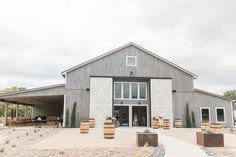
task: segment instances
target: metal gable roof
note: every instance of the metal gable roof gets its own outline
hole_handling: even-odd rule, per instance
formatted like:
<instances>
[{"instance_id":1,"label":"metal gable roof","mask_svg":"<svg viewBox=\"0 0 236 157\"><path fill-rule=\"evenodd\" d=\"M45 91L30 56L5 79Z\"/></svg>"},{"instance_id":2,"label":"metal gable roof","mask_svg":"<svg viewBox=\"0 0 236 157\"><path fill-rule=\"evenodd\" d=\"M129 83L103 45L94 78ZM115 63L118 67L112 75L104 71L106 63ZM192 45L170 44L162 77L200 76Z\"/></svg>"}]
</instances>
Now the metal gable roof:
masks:
<instances>
[{"instance_id":1,"label":"metal gable roof","mask_svg":"<svg viewBox=\"0 0 236 157\"><path fill-rule=\"evenodd\" d=\"M62 72L62 74L64 77L66 73L74 70L90 63L102 58L118 51L129 46L133 46L139 49L140 49L145 52L159 59L176 68L186 73L187 73L195 78L196 78L199 76L195 74L175 64L161 57L146 49L132 42L131 42L127 44L117 48L104 54L92 59L75 66L66 70Z\"/></svg>"}]
</instances>

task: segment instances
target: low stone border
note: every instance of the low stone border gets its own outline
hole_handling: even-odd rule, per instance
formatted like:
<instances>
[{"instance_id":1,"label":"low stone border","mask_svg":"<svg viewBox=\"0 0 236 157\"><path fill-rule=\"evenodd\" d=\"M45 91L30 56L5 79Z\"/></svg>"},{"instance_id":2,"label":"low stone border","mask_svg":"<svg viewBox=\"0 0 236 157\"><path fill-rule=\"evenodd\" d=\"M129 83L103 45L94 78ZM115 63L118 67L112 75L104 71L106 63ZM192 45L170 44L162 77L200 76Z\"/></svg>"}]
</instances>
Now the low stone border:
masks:
<instances>
[{"instance_id":1,"label":"low stone border","mask_svg":"<svg viewBox=\"0 0 236 157\"><path fill-rule=\"evenodd\" d=\"M149 157L164 157L165 153L165 149L163 145L164 144L159 144L159 146L155 148L153 154Z\"/></svg>"},{"instance_id":2,"label":"low stone border","mask_svg":"<svg viewBox=\"0 0 236 157\"><path fill-rule=\"evenodd\" d=\"M217 156L215 152L206 148L207 147L199 147L203 150L204 150L205 153L210 157L216 157Z\"/></svg>"}]
</instances>

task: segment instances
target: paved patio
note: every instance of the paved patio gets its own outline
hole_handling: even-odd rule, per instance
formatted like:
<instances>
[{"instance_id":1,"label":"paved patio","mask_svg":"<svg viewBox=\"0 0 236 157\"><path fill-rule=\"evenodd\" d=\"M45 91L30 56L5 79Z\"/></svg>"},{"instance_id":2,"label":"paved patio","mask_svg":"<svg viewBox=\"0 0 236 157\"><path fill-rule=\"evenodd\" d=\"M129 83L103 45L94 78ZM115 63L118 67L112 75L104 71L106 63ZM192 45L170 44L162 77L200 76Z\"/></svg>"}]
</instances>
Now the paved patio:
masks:
<instances>
[{"instance_id":1,"label":"paved patio","mask_svg":"<svg viewBox=\"0 0 236 157\"><path fill-rule=\"evenodd\" d=\"M100 127L100 129L91 129L89 134L80 134L80 129L64 129L58 133L39 142L31 146L32 148L41 149L61 149L84 148L91 148L114 147L124 148L125 147L135 147L135 141L136 131L143 131L145 128L120 128L116 129L116 136L114 140L103 139L103 131ZM159 134L159 142L163 144L166 152L165 157L203 157L207 157L204 151L197 146L193 144L177 139L164 135L163 136L163 132L167 132L169 131L157 130L152 130Z\"/></svg>"}]
</instances>

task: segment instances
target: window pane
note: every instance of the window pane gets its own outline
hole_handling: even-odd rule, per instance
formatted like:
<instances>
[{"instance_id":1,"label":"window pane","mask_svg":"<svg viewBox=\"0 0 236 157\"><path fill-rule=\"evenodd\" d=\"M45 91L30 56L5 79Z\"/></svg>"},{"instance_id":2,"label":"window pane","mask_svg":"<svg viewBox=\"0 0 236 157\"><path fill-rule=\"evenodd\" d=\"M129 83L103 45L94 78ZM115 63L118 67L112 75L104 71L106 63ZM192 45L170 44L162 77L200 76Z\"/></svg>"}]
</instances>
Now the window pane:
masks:
<instances>
[{"instance_id":1,"label":"window pane","mask_svg":"<svg viewBox=\"0 0 236 157\"><path fill-rule=\"evenodd\" d=\"M209 122L210 120L209 109L202 109L202 122Z\"/></svg>"},{"instance_id":2,"label":"window pane","mask_svg":"<svg viewBox=\"0 0 236 157\"><path fill-rule=\"evenodd\" d=\"M131 89L132 95L130 96L134 99L137 99L138 97L138 84L136 83L132 83L131 85Z\"/></svg>"},{"instance_id":3,"label":"window pane","mask_svg":"<svg viewBox=\"0 0 236 157\"><path fill-rule=\"evenodd\" d=\"M224 109L217 109L217 121L220 122L224 122L225 121L224 116Z\"/></svg>"},{"instance_id":4,"label":"window pane","mask_svg":"<svg viewBox=\"0 0 236 157\"><path fill-rule=\"evenodd\" d=\"M115 98L121 98L121 83L115 83Z\"/></svg>"},{"instance_id":5,"label":"window pane","mask_svg":"<svg viewBox=\"0 0 236 157\"><path fill-rule=\"evenodd\" d=\"M135 66L136 62L136 61L135 57L128 57L127 60L127 64L130 65Z\"/></svg>"},{"instance_id":6,"label":"window pane","mask_svg":"<svg viewBox=\"0 0 236 157\"><path fill-rule=\"evenodd\" d=\"M140 84L139 88L140 98L141 99L146 99L146 84L142 84L144 83Z\"/></svg>"},{"instance_id":7,"label":"window pane","mask_svg":"<svg viewBox=\"0 0 236 157\"><path fill-rule=\"evenodd\" d=\"M129 83L123 83L123 98L130 98L130 90Z\"/></svg>"}]
</instances>

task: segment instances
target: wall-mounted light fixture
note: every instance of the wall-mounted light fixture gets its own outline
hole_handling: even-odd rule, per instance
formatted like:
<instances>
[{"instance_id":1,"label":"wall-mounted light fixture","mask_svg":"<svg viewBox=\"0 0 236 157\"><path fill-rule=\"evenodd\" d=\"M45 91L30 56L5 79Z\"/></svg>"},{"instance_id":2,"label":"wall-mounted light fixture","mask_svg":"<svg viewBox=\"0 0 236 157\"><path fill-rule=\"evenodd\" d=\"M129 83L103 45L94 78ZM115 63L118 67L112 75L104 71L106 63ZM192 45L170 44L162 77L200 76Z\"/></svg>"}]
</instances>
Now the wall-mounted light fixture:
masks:
<instances>
[{"instance_id":1,"label":"wall-mounted light fixture","mask_svg":"<svg viewBox=\"0 0 236 157\"><path fill-rule=\"evenodd\" d=\"M90 88L86 88L86 91L90 91Z\"/></svg>"},{"instance_id":2,"label":"wall-mounted light fixture","mask_svg":"<svg viewBox=\"0 0 236 157\"><path fill-rule=\"evenodd\" d=\"M172 90L173 93L177 92L177 90Z\"/></svg>"},{"instance_id":3,"label":"wall-mounted light fixture","mask_svg":"<svg viewBox=\"0 0 236 157\"><path fill-rule=\"evenodd\" d=\"M120 104L123 104L123 101L121 101Z\"/></svg>"}]
</instances>

